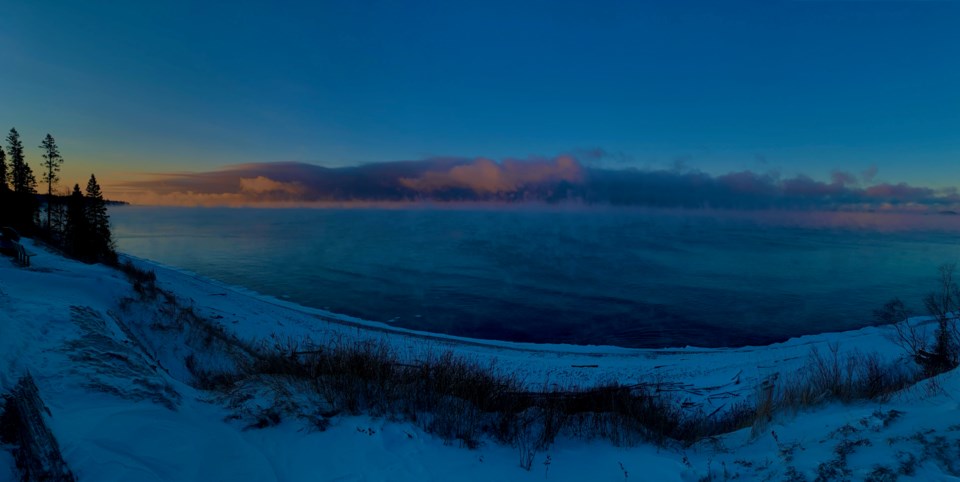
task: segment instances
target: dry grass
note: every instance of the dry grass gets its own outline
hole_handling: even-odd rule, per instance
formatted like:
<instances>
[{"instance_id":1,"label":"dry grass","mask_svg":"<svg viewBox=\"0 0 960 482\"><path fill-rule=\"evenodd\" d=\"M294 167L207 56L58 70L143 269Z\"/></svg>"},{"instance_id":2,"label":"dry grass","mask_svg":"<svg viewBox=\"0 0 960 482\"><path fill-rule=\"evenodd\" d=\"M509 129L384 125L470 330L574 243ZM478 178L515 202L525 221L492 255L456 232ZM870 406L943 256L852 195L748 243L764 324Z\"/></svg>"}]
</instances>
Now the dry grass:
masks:
<instances>
[{"instance_id":1,"label":"dry grass","mask_svg":"<svg viewBox=\"0 0 960 482\"><path fill-rule=\"evenodd\" d=\"M426 353L421 361L405 361L387 341L346 341L341 339L316 346L288 340L282 343L262 344L257 350L259 354L242 368L242 377L259 378L269 376L297 380L315 392L326 403L325 410L331 413L369 414L414 422L428 432L468 447L477 447L485 437L514 446L529 454L546 448L561 434L581 438L599 438L626 445L642 441L691 443L705 437L749 426L754 417L753 410L746 404L708 414L685 408L658 390L655 384L609 384L586 388L577 386L530 391L516 374L447 351ZM210 374L202 383L207 386L218 386L227 377Z\"/></svg>"},{"instance_id":2,"label":"dry grass","mask_svg":"<svg viewBox=\"0 0 960 482\"><path fill-rule=\"evenodd\" d=\"M222 326L178 305L173 296L158 288L154 302L165 321L152 328L161 332L190 333L189 339L203 348L205 357L213 350L234 361L234 367L211 366L196 356L187 356L183 362L197 387L221 393L232 404L238 407L251 400L264 398L257 387L271 386L272 405L264 409L247 410L249 427L269 426L280 416L295 416L322 430L336 414L368 414L389 419L409 421L449 442L473 449L488 440L517 447L524 461L549 447L558 436L586 439L604 439L621 446L645 442L690 445L705 438L765 423L781 410L800 410L831 401L881 400L919 380L918 372L883 363L876 355L842 354L835 345L827 352L812 351L808 363L793 376L767 381L756 397L707 413L673 398L655 382L626 385L613 383L589 387L572 386L533 390L516 374L448 350L426 349L416 357L401 354L388 341L335 338L318 344L306 339L273 339L269 342L244 343L224 330Z\"/></svg>"},{"instance_id":3,"label":"dry grass","mask_svg":"<svg viewBox=\"0 0 960 482\"><path fill-rule=\"evenodd\" d=\"M473 448L488 440L517 447L522 465L529 466L535 454L548 448L558 436L608 440L620 446L646 441L662 444L691 444L711 436L761 425L783 410L800 410L831 401L883 400L920 379L924 372L884 363L877 355L842 354L836 345L827 352L812 351L808 363L794 375L770 380L758 389L757 397L707 413L673 398L654 381L627 385L613 383L589 387L571 386L534 390L514 373L505 371L497 366L438 349L426 350L414 357L400 352L385 340L356 340L339 337L316 344L308 339L273 339L269 342L243 343L213 320L206 320L190 307L182 307L173 295L155 286L155 276L128 263L123 268L142 297L127 302L148 304L158 311L151 329L188 340L197 355L184 356L182 363L197 387L218 392L240 413L247 413L249 427L270 426L286 415L302 418L321 431L336 414L369 414L390 419L409 421L451 443ZM255 408L265 397L273 397L266 408ZM209 360L232 360L230 367Z\"/></svg>"},{"instance_id":4,"label":"dry grass","mask_svg":"<svg viewBox=\"0 0 960 482\"><path fill-rule=\"evenodd\" d=\"M884 362L875 354L862 354L858 352L841 354L838 345L831 345L826 353L813 348L806 364L791 376L768 379L758 392L756 406L757 419L754 423L754 433L762 433L765 425L777 413L785 411L795 412L834 402L853 403L860 401L886 401L896 393L915 384L924 378L924 372L895 362Z\"/></svg>"},{"instance_id":5,"label":"dry grass","mask_svg":"<svg viewBox=\"0 0 960 482\"><path fill-rule=\"evenodd\" d=\"M123 263L119 263L115 267L127 276L128 280L130 281L135 292L142 297L151 297L155 296L157 292L156 281L156 275L154 271L150 270L146 270L139 268L129 260L125 260Z\"/></svg>"}]
</instances>

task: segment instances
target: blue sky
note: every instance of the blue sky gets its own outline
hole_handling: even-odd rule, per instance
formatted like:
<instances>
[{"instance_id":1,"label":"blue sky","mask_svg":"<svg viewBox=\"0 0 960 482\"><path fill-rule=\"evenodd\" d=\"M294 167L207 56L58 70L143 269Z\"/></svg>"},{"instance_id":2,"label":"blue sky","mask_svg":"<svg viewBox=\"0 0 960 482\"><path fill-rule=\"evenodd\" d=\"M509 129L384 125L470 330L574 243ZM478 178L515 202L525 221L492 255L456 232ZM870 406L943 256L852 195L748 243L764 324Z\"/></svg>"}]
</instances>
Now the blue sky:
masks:
<instances>
[{"instance_id":1,"label":"blue sky","mask_svg":"<svg viewBox=\"0 0 960 482\"><path fill-rule=\"evenodd\" d=\"M598 163L652 170L680 165L714 174L743 170L803 173L825 180L836 169L858 173L876 165L881 180L939 187L957 185L960 166L960 1L640 2L314 2L228 2L14 2L5 6L0 38L0 115L6 125L16 126L31 148L48 132L56 136L65 159L64 179L76 183L91 170L109 182L144 172L210 170L237 163L292 161L334 166L438 156L509 158L551 156L598 148L612 154ZM27 160L39 164L39 150L34 149Z\"/></svg>"}]
</instances>

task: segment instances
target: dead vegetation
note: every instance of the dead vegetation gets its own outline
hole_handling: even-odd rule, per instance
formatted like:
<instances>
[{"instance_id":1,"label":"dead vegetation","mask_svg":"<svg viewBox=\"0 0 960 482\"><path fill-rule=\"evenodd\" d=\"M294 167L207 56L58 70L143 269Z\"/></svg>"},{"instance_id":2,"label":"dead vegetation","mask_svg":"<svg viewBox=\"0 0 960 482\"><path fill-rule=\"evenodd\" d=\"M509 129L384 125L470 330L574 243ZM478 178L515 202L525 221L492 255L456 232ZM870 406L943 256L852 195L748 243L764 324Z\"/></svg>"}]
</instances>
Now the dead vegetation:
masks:
<instances>
[{"instance_id":1,"label":"dead vegetation","mask_svg":"<svg viewBox=\"0 0 960 482\"><path fill-rule=\"evenodd\" d=\"M23 481L74 482L76 478L62 458L58 442L47 426L46 419L51 414L43 402L33 378L28 374L21 378L10 393L3 395L3 403L0 407L0 442L12 445L15 463Z\"/></svg>"},{"instance_id":2,"label":"dead vegetation","mask_svg":"<svg viewBox=\"0 0 960 482\"><path fill-rule=\"evenodd\" d=\"M828 402L850 403L863 400L884 400L932 373L922 364L919 371L872 354L844 353L834 344L825 352L813 350L803 368L788 376L769 378L757 391L757 397L707 413L697 406L686 406L658 384L638 374L639 383L557 387L533 390L516 375L491 364L464 357L450 351L426 350L411 356L384 340L335 338L317 342L307 339L277 339L255 342L240 341L215 320L204 319L191 306L183 306L173 295L157 287L154 277L129 265L130 276L140 300L126 300L127 305L146 303L156 310L146 329L171 338L190 348L159 358L182 365L179 369L195 387L213 391L249 429L278 424L284 416L304 420L311 429L322 430L339 414L366 414L393 420L407 420L449 442L473 449L488 440L517 447L521 465L529 469L536 454L548 448L558 436L608 440L621 446L642 442L688 445L709 437L748 427L760 430L776 413L801 410ZM929 348L918 336L910 339L916 356ZM941 327L952 327L952 316L945 310ZM937 300L944 310L958 306ZM899 316L894 304L890 316ZM942 342L933 342L934 353Z\"/></svg>"},{"instance_id":3,"label":"dead vegetation","mask_svg":"<svg viewBox=\"0 0 960 482\"><path fill-rule=\"evenodd\" d=\"M936 325L932 336L920 325L908 321L911 314L900 299L892 300L874 312L876 318L883 323L895 325L898 335L898 341L904 350L923 371L927 378L956 368L960 362L960 330L957 325L957 315L960 308L960 289L954 279L956 264L950 263L939 266L939 285L937 290L930 293L924 298L924 306Z\"/></svg>"}]
</instances>

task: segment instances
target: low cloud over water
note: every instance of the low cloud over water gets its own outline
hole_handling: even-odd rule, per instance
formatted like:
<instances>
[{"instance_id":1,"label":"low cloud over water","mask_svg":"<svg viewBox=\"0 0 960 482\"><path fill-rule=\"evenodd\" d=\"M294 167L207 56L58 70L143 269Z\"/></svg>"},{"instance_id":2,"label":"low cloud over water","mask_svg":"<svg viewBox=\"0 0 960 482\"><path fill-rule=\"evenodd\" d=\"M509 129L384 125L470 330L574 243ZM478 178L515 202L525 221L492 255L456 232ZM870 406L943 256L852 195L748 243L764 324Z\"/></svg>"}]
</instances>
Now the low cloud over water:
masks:
<instances>
[{"instance_id":1,"label":"low cloud over water","mask_svg":"<svg viewBox=\"0 0 960 482\"><path fill-rule=\"evenodd\" d=\"M833 171L826 182L803 175L784 178L775 173L743 171L714 175L681 167L667 170L617 169L591 167L572 155L553 158L492 160L485 158L441 158L368 164L350 167L330 168L304 163L261 163L237 165L210 172L161 174L150 180L131 182L116 186L121 198L140 204L226 206L273 204L278 205L304 205L317 203L384 202L502 202L578 203L623 206L758 209L922 210L933 211L955 209L960 203L956 188L937 189L900 183L874 183L875 169L856 175L842 171Z\"/></svg>"}]
</instances>

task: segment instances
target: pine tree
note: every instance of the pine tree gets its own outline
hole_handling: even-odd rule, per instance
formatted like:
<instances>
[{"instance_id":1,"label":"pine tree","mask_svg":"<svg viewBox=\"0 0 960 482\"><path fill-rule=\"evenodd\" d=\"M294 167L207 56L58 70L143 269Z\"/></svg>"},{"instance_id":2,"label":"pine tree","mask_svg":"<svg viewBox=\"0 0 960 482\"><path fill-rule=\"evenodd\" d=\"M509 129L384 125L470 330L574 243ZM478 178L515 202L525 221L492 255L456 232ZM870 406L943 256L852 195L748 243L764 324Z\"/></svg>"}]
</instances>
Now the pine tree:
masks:
<instances>
[{"instance_id":1,"label":"pine tree","mask_svg":"<svg viewBox=\"0 0 960 482\"><path fill-rule=\"evenodd\" d=\"M90 256L90 231L88 226L85 206L86 201L77 183L75 185L68 201L66 226L65 245L67 252L76 258L85 259Z\"/></svg>"},{"instance_id":2,"label":"pine tree","mask_svg":"<svg viewBox=\"0 0 960 482\"><path fill-rule=\"evenodd\" d=\"M90 231L90 237L95 258L110 260L115 254L109 224L109 217L107 213L107 206L102 194L101 189L92 173L86 189L86 221Z\"/></svg>"},{"instance_id":3,"label":"pine tree","mask_svg":"<svg viewBox=\"0 0 960 482\"><path fill-rule=\"evenodd\" d=\"M64 201L69 198L71 192L67 189L55 195L48 200L48 208L50 211L50 217L48 231L54 238L62 244L65 240L67 225L67 205Z\"/></svg>"},{"instance_id":4,"label":"pine tree","mask_svg":"<svg viewBox=\"0 0 960 482\"><path fill-rule=\"evenodd\" d=\"M7 173L7 178L11 192L7 193L4 207L5 215L9 224L23 232L30 232L35 228L38 205L35 196L35 188L36 182L32 171L24 158L24 150L18 133L14 127L7 137L7 155L10 161Z\"/></svg>"},{"instance_id":5,"label":"pine tree","mask_svg":"<svg viewBox=\"0 0 960 482\"><path fill-rule=\"evenodd\" d=\"M53 185L59 180L58 173L63 162L63 158L60 154L54 138L48 133L39 147L45 151L43 155L44 161L41 165L47 170L43 175L43 180L48 184L47 203L47 229L49 232L51 225L51 204L53 195L52 190Z\"/></svg>"},{"instance_id":6,"label":"pine tree","mask_svg":"<svg viewBox=\"0 0 960 482\"><path fill-rule=\"evenodd\" d=\"M36 181L31 169L25 160L23 146L19 134L15 128L11 128L10 132L7 137L8 149L11 162L9 176L11 188L14 192L24 194L35 194Z\"/></svg>"},{"instance_id":7,"label":"pine tree","mask_svg":"<svg viewBox=\"0 0 960 482\"><path fill-rule=\"evenodd\" d=\"M0 147L0 224L5 225L10 224L10 218L13 213L14 204L8 189L7 182L7 175L6 154L2 147Z\"/></svg>"},{"instance_id":8,"label":"pine tree","mask_svg":"<svg viewBox=\"0 0 960 482\"><path fill-rule=\"evenodd\" d=\"M7 180L8 176L8 173L6 161L6 154L2 147L0 147L0 193L8 190Z\"/></svg>"}]
</instances>

